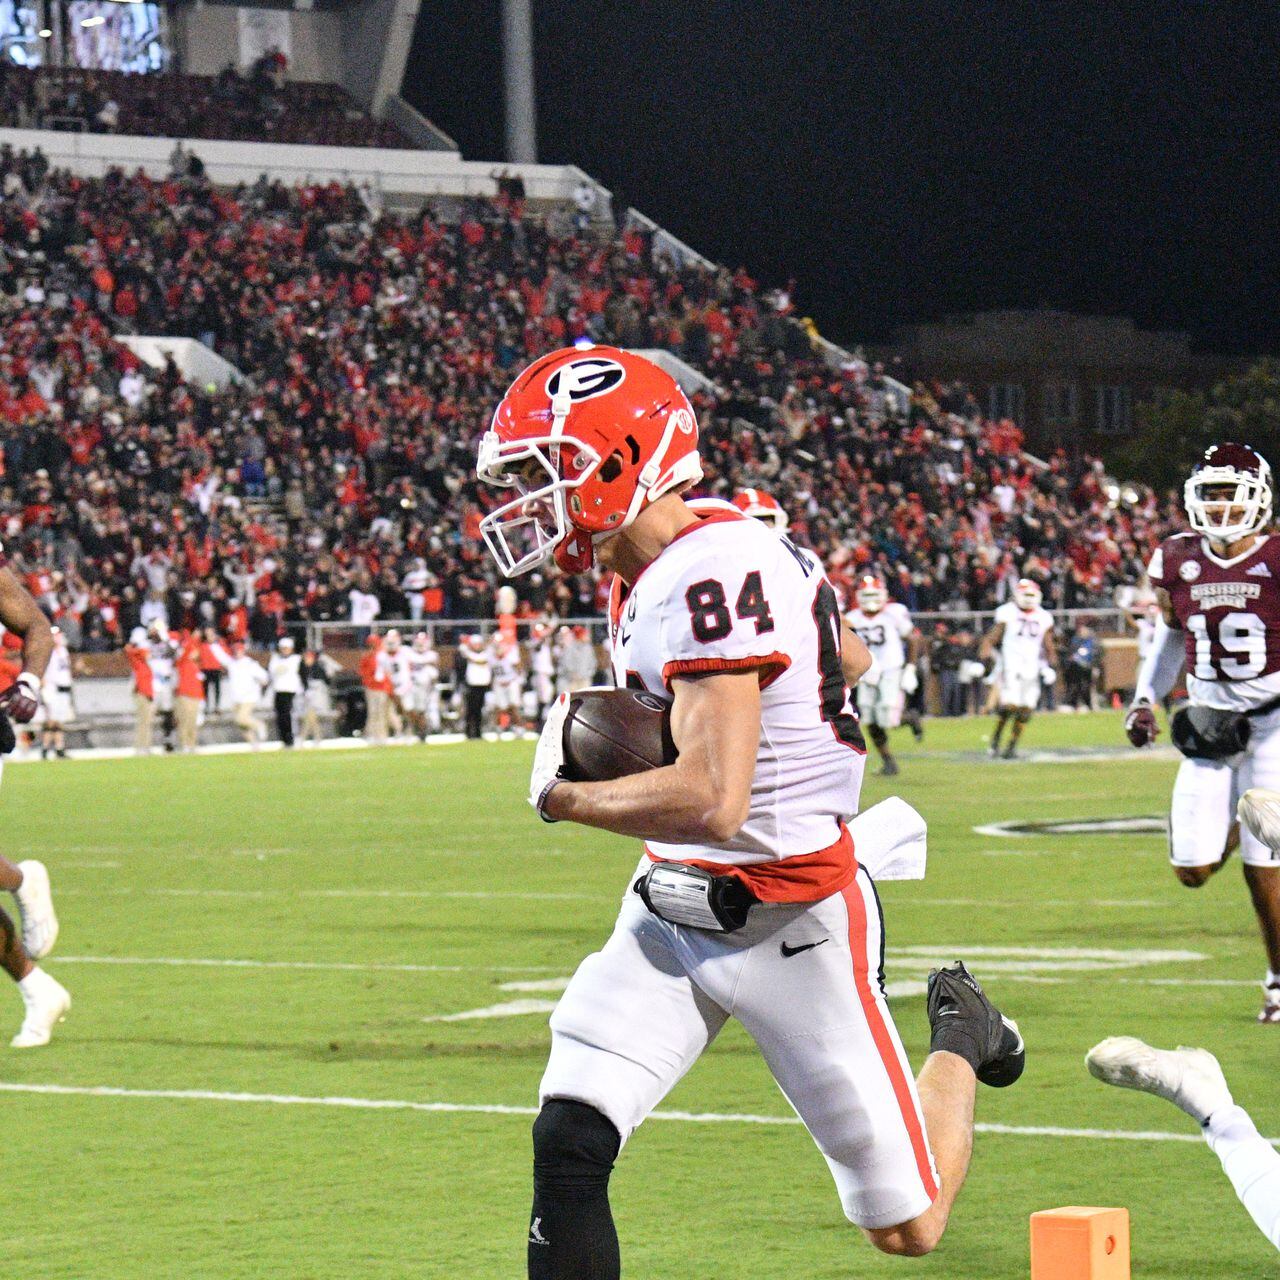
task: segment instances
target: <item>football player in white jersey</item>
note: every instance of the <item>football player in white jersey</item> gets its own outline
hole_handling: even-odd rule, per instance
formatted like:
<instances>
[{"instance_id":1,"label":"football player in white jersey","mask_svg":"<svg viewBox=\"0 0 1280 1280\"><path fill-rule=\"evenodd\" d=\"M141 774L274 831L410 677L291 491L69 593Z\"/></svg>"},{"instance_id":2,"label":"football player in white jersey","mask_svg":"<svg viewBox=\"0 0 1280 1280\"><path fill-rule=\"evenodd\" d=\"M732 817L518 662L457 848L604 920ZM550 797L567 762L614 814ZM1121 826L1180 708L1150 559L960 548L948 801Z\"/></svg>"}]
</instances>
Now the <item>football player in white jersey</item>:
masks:
<instances>
[{"instance_id":1,"label":"football player in white jersey","mask_svg":"<svg viewBox=\"0 0 1280 1280\"><path fill-rule=\"evenodd\" d=\"M836 594L815 561L757 523L729 511L700 517L678 496L700 476L695 415L676 382L633 352L599 347L557 351L519 374L480 443L479 478L515 491L481 521L481 532L503 571L512 576L552 558L566 572L582 572L597 559L629 588L611 617L613 670L619 683L669 698L676 763L615 781L576 784L561 776L567 694L553 704L536 750L529 800L545 821L573 821L647 842L611 939L580 966L551 1019L552 1044L534 1129L534 1198L527 1253L530 1280L616 1280L620 1265L607 1181L623 1144L732 1016L743 1022L828 1162L846 1216L885 1252L917 1255L936 1246L968 1169L976 1081L1011 1085L1023 1068L1022 1040L960 964L930 977L931 1053L914 1083L877 977L883 927L873 884L857 863L845 822L857 811L864 751L841 666L841 628Z\"/></svg>"},{"instance_id":2,"label":"football player in white jersey","mask_svg":"<svg viewBox=\"0 0 1280 1280\"><path fill-rule=\"evenodd\" d=\"M375 661L375 668L379 676L389 683L391 695L388 705L388 726L392 738L399 738L405 724L406 701L410 691L409 658L400 631L391 628L383 638L383 643Z\"/></svg>"},{"instance_id":3,"label":"football player in white jersey","mask_svg":"<svg viewBox=\"0 0 1280 1280\"><path fill-rule=\"evenodd\" d=\"M41 756L47 759L51 751L59 758L65 758L65 725L75 718L72 691L73 672L71 655L65 637L60 628L53 627L54 646L42 682L41 697L44 716L41 735Z\"/></svg>"},{"instance_id":4,"label":"football player in white jersey","mask_svg":"<svg viewBox=\"0 0 1280 1280\"><path fill-rule=\"evenodd\" d=\"M862 721L882 760L881 775L891 776L899 773L899 766L888 745L888 731L902 724L905 696L915 692L919 685L918 663L923 642L904 605L890 600L883 580L875 575L865 575L859 581L855 594L856 607L846 615L847 624L868 648L875 663L857 687L858 707Z\"/></svg>"},{"instance_id":5,"label":"football player in white jersey","mask_svg":"<svg viewBox=\"0 0 1280 1280\"><path fill-rule=\"evenodd\" d=\"M506 734L520 727L519 720L521 715L524 672L520 648L515 639L496 632L490 643L494 675L490 697L498 732Z\"/></svg>"},{"instance_id":6,"label":"football player in white jersey","mask_svg":"<svg viewBox=\"0 0 1280 1280\"><path fill-rule=\"evenodd\" d=\"M408 698L406 709L412 729L420 739L425 740L428 733L438 733L440 728L439 684L439 658L427 632L421 631L415 634L407 657L408 677Z\"/></svg>"},{"instance_id":7,"label":"football player in white jersey","mask_svg":"<svg viewBox=\"0 0 1280 1280\"><path fill-rule=\"evenodd\" d=\"M1012 725L1008 744L1003 751L1003 759L1015 758L1018 740L1038 705L1044 682L1056 676L1056 656L1052 615L1042 607L1042 593L1038 583L1024 577L1016 583L1012 600L1000 605L995 614L995 625L982 642L979 655L986 661L993 660L998 650L1001 670L997 709L997 723L990 747L991 756L1001 755L1001 740L1006 724Z\"/></svg>"}]
</instances>

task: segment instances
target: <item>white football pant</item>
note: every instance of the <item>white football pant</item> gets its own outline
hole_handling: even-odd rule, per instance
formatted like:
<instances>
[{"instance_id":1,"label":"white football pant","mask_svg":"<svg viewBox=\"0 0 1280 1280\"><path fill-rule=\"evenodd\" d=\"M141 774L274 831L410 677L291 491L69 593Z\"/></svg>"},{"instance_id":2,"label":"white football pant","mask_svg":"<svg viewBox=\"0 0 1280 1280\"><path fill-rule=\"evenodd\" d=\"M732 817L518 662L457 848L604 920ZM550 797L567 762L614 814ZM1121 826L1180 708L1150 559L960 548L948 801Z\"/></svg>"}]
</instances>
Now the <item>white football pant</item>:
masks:
<instances>
[{"instance_id":1,"label":"white football pant","mask_svg":"<svg viewBox=\"0 0 1280 1280\"><path fill-rule=\"evenodd\" d=\"M1187 758L1182 761L1174 784L1170 820L1170 859L1175 866L1210 866L1222 861L1231 825L1244 792L1255 787L1280 791L1280 711L1253 720L1250 743L1244 754L1229 761L1212 761ZM1253 805L1241 806L1241 854L1246 864L1264 866L1280 865L1279 842L1273 846L1258 837L1257 826L1247 820Z\"/></svg>"},{"instance_id":2,"label":"white football pant","mask_svg":"<svg viewBox=\"0 0 1280 1280\"><path fill-rule=\"evenodd\" d=\"M937 1194L937 1177L911 1072L878 979L883 925L875 890L865 870L847 889L814 904L754 906L744 929L727 935L674 926L649 913L635 892L627 892L614 932L601 951L585 958L551 1018L552 1051L540 1088L541 1101L563 1097L593 1106L613 1122L624 1142L694 1063L732 1015L755 1040L779 1086L808 1129L831 1169L846 1217L864 1228L888 1227L910 1220L928 1208Z\"/></svg>"}]
</instances>

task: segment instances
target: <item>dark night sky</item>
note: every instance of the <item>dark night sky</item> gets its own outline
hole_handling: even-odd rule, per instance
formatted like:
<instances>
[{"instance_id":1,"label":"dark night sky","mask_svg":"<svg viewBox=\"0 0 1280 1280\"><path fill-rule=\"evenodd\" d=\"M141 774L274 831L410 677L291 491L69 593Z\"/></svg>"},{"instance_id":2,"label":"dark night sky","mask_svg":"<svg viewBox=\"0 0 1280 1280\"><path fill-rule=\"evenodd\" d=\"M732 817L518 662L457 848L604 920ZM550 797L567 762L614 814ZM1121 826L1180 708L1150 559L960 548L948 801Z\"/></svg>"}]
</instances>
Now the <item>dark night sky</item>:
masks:
<instances>
[{"instance_id":1,"label":"dark night sky","mask_svg":"<svg viewBox=\"0 0 1280 1280\"><path fill-rule=\"evenodd\" d=\"M906 3L827 0L598 0L595 4L534 0L540 159L575 164L711 258L747 268L768 284L796 277L799 302L830 336L849 341L883 337L894 324L997 306L1049 306L1132 315L1141 325L1188 328L1205 348L1244 352L1280 350L1280 12L1274 4L1134 0L1104 7L1080 2ZM499 0L424 0L404 88L407 98L454 136L468 159L500 159L503 153Z\"/></svg>"}]
</instances>

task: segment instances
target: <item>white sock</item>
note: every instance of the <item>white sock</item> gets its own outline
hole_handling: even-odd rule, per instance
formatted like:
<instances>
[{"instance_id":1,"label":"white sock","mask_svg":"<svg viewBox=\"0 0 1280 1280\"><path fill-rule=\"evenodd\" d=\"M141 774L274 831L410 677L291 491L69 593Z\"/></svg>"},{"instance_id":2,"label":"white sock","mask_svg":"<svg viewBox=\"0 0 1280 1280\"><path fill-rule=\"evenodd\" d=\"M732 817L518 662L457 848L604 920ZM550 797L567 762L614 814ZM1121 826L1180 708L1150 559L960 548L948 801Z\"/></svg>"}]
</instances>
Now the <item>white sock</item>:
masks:
<instances>
[{"instance_id":1,"label":"white sock","mask_svg":"<svg viewBox=\"0 0 1280 1280\"><path fill-rule=\"evenodd\" d=\"M34 965L28 974L16 984L25 1001L29 1001L36 998L48 980L48 976L38 965Z\"/></svg>"},{"instance_id":2,"label":"white sock","mask_svg":"<svg viewBox=\"0 0 1280 1280\"><path fill-rule=\"evenodd\" d=\"M1238 1197L1258 1227L1274 1246L1280 1249L1280 1154L1259 1133L1248 1113L1240 1106L1235 1105L1212 1114L1204 1129L1206 1140L1219 1159Z\"/></svg>"}]
</instances>

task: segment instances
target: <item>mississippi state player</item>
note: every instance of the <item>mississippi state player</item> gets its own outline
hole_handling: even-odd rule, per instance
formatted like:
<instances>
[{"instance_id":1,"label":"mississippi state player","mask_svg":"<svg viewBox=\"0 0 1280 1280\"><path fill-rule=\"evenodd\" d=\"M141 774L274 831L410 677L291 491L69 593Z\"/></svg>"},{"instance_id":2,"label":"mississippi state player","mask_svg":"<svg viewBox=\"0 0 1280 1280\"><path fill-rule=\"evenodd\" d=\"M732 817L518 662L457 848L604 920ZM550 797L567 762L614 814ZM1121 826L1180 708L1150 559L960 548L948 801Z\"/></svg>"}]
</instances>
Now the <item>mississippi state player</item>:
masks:
<instances>
[{"instance_id":1,"label":"mississippi state player","mask_svg":"<svg viewBox=\"0 0 1280 1280\"><path fill-rule=\"evenodd\" d=\"M990 661L998 651L1000 663L1000 684L996 713L998 722L989 748L992 756L1000 755L1001 738L1006 725L1012 723L1008 745L1003 752L1004 759L1015 758L1017 742L1039 703L1045 671L1052 675L1056 662L1052 615L1042 607L1042 590L1033 580L1023 578L1015 584L1013 601L1007 601L996 610L994 627L983 640L980 650L982 659Z\"/></svg>"},{"instance_id":2,"label":"mississippi state player","mask_svg":"<svg viewBox=\"0 0 1280 1280\"><path fill-rule=\"evenodd\" d=\"M596 560L630 587L614 621L611 659L618 682L670 697L675 764L613 781L577 784L561 777L567 695L553 703L535 753L529 800L546 821L569 820L647 841L611 939L582 964L551 1019L552 1045L534 1129L534 1199L527 1254L532 1280L614 1280L621 1267L608 1194L609 1174L623 1144L733 1015L745 1025L828 1161L846 1214L885 1252L919 1255L935 1246L965 1176L972 1142L975 1080L1008 1085L1022 1069L1022 1042L959 964L930 978L933 1051L914 1084L878 982L882 925L874 888L856 862L845 822L857 809L864 754L840 665L840 621L834 592L817 564L756 522L730 511L696 515L678 495L700 475L695 415L669 375L635 354L601 347L558 351L519 374L480 443L479 477L516 492L481 521L482 533L505 573L519 573L552 557L562 569L579 573Z\"/></svg>"},{"instance_id":3,"label":"mississippi state player","mask_svg":"<svg viewBox=\"0 0 1280 1280\"><path fill-rule=\"evenodd\" d=\"M56 1025L72 1005L69 993L36 963L52 950L59 928L51 896L47 870L41 861L26 860L16 864L0 855L0 888L14 895L21 921L20 933L7 913L0 909L0 965L14 980L24 1001L25 1015L21 1028L11 1041L12 1048L32 1048L47 1044ZM22 670L13 683L0 694L0 713L18 724L28 724L36 714L41 693L41 682L53 648L52 628L35 601L5 564L0 550L0 625L22 639ZM7 749L12 749L13 739L9 730Z\"/></svg>"},{"instance_id":4,"label":"mississippi state player","mask_svg":"<svg viewBox=\"0 0 1280 1280\"><path fill-rule=\"evenodd\" d=\"M922 641L905 606L890 600L883 580L873 574L860 578L855 594L856 607L846 615L846 621L872 654L875 663L856 688L859 713L882 760L881 774L891 776L899 773L899 766L888 745L888 731L899 726L903 719L904 696L915 692L919 685L918 665Z\"/></svg>"},{"instance_id":5,"label":"mississippi state player","mask_svg":"<svg viewBox=\"0 0 1280 1280\"><path fill-rule=\"evenodd\" d=\"M1268 959L1261 1023L1280 1023L1280 854L1248 828L1233 830L1237 801L1248 788L1280 789L1280 541L1264 533L1272 519L1271 467L1253 448L1224 443L1209 449L1185 485L1184 502L1192 531L1167 539L1155 553L1147 570L1161 610L1149 651L1142 665L1125 727L1133 745L1146 746L1158 733L1153 705L1170 692L1185 662L1191 709L1230 727L1233 716L1244 714L1250 731L1246 749L1217 758L1184 758L1174 785L1170 822L1170 854L1175 874L1184 886L1199 887L1220 867L1238 835L1245 876L1260 923Z\"/></svg>"}]
</instances>

